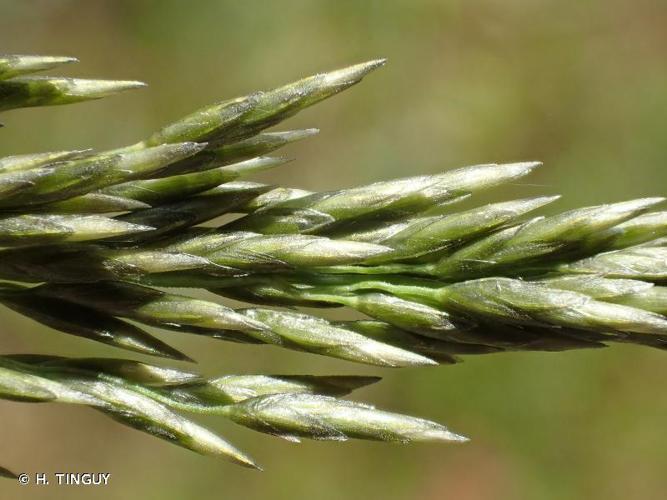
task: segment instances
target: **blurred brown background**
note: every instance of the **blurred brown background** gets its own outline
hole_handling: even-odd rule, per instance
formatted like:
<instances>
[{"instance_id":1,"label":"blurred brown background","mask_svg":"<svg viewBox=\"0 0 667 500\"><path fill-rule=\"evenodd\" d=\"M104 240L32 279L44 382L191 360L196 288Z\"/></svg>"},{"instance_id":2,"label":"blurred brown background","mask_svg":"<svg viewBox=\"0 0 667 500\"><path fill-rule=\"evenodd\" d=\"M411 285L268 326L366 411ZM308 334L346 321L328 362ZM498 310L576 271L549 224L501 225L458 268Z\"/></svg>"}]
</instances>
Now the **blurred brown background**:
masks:
<instances>
[{"instance_id":1,"label":"blurred brown background","mask_svg":"<svg viewBox=\"0 0 667 500\"><path fill-rule=\"evenodd\" d=\"M564 194L554 209L665 193L667 102L667 3L657 0L560 2L543 0L257 1L188 0L63 1L0 0L0 52L75 55L82 61L59 72L70 76L143 79L150 88L104 100L65 107L16 111L2 115L1 154L68 148L113 147L136 141L164 123L207 103L274 86L315 72L382 56L390 58L388 65L351 90L292 119L280 128L320 127L321 135L284 151L298 160L261 179L291 186L322 190L483 162L541 159L545 166L527 181L477 199L485 201L513 195ZM465 446L425 445L396 446L366 442L293 444L246 430L219 419L201 419L266 466L262 474L196 455L118 425L89 409L0 402L0 463L21 472L112 472L111 485L105 488L26 487L0 481L0 498L81 499L346 498L425 499L659 499L667 492L667 402L663 387L667 374L667 353L631 346L562 354L506 354L468 359L459 366L397 371L382 370L264 347L237 346L165 332L160 335L199 360L205 373L364 373L384 375L385 381L358 396L379 406L440 421L474 439ZM0 351L112 356L124 353L56 333L3 309Z\"/></svg>"}]
</instances>

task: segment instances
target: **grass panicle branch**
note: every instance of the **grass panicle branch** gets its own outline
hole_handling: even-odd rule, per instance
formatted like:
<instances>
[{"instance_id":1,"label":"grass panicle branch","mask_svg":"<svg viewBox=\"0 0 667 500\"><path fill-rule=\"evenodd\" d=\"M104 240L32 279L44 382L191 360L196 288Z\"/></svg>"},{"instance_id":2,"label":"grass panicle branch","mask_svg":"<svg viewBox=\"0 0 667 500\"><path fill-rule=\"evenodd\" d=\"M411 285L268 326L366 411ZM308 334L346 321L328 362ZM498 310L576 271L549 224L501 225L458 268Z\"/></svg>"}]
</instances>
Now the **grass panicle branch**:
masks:
<instances>
[{"instance_id":1,"label":"grass panicle branch","mask_svg":"<svg viewBox=\"0 0 667 500\"><path fill-rule=\"evenodd\" d=\"M459 363L465 356L517 351L559 351L605 347L611 341L667 349L667 211L659 208L664 198L654 197L560 211L544 217L536 212L559 197L550 195L459 208L458 201L475 201L482 190L522 179L541 165L537 162L486 164L322 192L250 182L246 177L284 164L288 159L268 155L288 144L315 136L317 129L266 131L293 115L356 84L386 61L374 60L206 106L131 145L107 151L81 150L12 155L0 159L0 304L58 331L141 354L181 361L194 360L143 328L197 335L249 345L246 350L268 345L380 367L416 367ZM244 426L294 441L304 438L336 440L355 438L398 442L467 440L434 422L380 410L341 398L380 379L373 376L229 375L207 378L195 372L132 360L0 354L0 399L27 402L63 402L93 407L122 423L199 453L225 457L241 465L257 468L254 459L182 414L216 415ZM30 74L76 61L69 57L0 55L0 110L77 102L143 86L138 82L36 77ZM368 318L334 321L295 309L301 306L316 308L346 307ZM200 289L247 303L236 308L168 288ZM1 477L15 477L8 469L0 468Z\"/></svg>"}]
</instances>

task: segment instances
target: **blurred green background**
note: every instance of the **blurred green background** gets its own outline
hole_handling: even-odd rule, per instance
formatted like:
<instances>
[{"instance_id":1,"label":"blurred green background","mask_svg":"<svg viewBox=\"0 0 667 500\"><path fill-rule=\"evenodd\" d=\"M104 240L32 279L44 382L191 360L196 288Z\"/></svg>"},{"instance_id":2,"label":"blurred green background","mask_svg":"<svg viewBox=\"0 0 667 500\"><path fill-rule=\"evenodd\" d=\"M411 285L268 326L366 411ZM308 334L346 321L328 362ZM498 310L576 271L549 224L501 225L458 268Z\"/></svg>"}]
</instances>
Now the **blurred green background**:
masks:
<instances>
[{"instance_id":1,"label":"blurred green background","mask_svg":"<svg viewBox=\"0 0 667 500\"><path fill-rule=\"evenodd\" d=\"M546 165L528 180L476 199L481 202L513 195L564 194L554 209L666 193L667 63L667 2L655 0L598 0L567 2L541 0L272 1L173 0L67 1L0 0L0 48L2 52L74 55L82 61L59 72L70 76L139 79L150 83L150 88L92 103L5 113L0 139L2 154L85 147L108 148L136 141L164 123L207 103L288 82L309 74L381 56L390 58L388 65L351 90L292 119L281 128L320 127L321 135L284 151L298 160L261 179L291 186L323 190L484 162L540 159ZM205 373L363 373L383 375L385 381L358 394L379 406L440 421L474 439L468 445L390 445L366 442L293 444L246 430L219 419L201 419L266 466L262 474L196 455L121 426L89 409L1 402L0 463L21 472L112 472L111 485L105 488L28 487L21 489L7 481L0 482L0 498L87 499L340 498L431 499L659 499L667 492L667 403L662 386L667 374L667 353L629 346L561 354L505 354L472 358L457 366L396 371L375 369L266 347L237 346L165 332L158 334L200 361ZM111 356L125 353L55 333L3 308L1 351Z\"/></svg>"}]
</instances>

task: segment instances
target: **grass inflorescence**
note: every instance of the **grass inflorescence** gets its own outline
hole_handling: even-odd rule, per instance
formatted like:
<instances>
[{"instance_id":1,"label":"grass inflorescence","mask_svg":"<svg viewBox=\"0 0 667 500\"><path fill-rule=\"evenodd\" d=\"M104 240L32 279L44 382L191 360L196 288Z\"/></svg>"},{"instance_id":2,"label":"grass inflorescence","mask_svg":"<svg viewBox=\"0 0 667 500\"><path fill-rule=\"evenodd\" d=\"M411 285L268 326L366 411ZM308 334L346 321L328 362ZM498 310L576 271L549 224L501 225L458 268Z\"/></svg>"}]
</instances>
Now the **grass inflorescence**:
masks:
<instances>
[{"instance_id":1,"label":"grass inflorescence","mask_svg":"<svg viewBox=\"0 0 667 500\"><path fill-rule=\"evenodd\" d=\"M654 197L575 209L548 216L535 215L540 208L557 200L557 195L525 198L462 209L456 204L486 189L521 179L540 166L539 162L486 164L319 193L247 181L248 175L283 164L287 159L269 154L285 145L314 136L318 129L265 131L300 111L354 85L385 62L378 60L312 76L266 92L257 92L204 107L129 146L99 153L88 149L0 157L0 303L54 329L144 355L191 362L191 357L143 330L142 325L256 346L269 345L383 367L408 367L458 363L462 356L514 351L555 351L603 347L612 341L667 349L667 213L657 208L665 199ZM0 357L0 398L17 401L74 403L92 407L127 425L204 454L223 456L243 465L257 467L253 460L228 442L185 417L183 413L220 415L246 427L292 440L303 438L338 440L354 438L404 442L429 440L462 441L466 439L438 424L341 399L351 391L377 381L376 377L283 375L226 375L207 379L193 372L131 360L5 354ZM76 102L142 86L139 82L25 76L75 60L66 57L0 56L0 110ZM346 307L368 316L362 320L332 321L296 310L300 305L313 308ZM172 292L169 288L195 288L249 303L243 309ZM242 216L213 227L209 222L229 213ZM10 471L0 468L0 476L14 477Z\"/></svg>"}]
</instances>

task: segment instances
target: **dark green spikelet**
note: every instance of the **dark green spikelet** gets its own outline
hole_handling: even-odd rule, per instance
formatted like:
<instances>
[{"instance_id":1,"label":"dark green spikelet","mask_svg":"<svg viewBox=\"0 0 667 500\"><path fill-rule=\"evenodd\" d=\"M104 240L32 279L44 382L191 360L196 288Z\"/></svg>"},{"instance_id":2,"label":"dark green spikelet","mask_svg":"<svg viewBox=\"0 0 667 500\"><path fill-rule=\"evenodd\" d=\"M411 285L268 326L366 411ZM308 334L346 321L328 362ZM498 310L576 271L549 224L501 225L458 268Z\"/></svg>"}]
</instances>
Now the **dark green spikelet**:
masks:
<instances>
[{"instance_id":1,"label":"dark green spikelet","mask_svg":"<svg viewBox=\"0 0 667 500\"><path fill-rule=\"evenodd\" d=\"M23 210L31 212L40 213L75 214L104 214L125 212L150 208L149 204L129 198L110 195L100 192L93 192L59 201L29 207Z\"/></svg>"},{"instance_id":2,"label":"dark green spikelet","mask_svg":"<svg viewBox=\"0 0 667 500\"><path fill-rule=\"evenodd\" d=\"M455 170L439 175L414 177L380 182L361 187L325 193L316 193L271 205L235 223L230 227L267 234L284 233L320 233L340 228L342 224L352 220L357 223L367 218L380 219L389 219L406 216L431 209L441 204L466 197L472 192L522 177L538 166L540 162L529 162L501 165L481 165Z\"/></svg>"},{"instance_id":3,"label":"dark green spikelet","mask_svg":"<svg viewBox=\"0 0 667 500\"><path fill-rule=\"evenodd\" d=\"M228 213L233 213L235 209L267 190L266 186L262 184L241 182L229 182L181 200L119 216L117 220L129 224L153 227L153 230L125 238L121 238L120 241L132 243L143 241L153 240L166 234L175 232L207 221Z\"/></svg>"},{"instance_id":4,"label":"dark green spikelet","mask_svg":"<svg viewBox=\"0 0 667 500\"><path fill-rule=\"evenodd\" d=\"M161 144L187 141L206 142L212 147L247 139L297 113L303 109L334 95L358 82L371 71L384 64L385 60L376 60L335 71L312 76L270 91L258 92L203 108L184 118L165 127L144 142L150 146Z\"/></svg>"},{"instance_id":5,"label":"dark green spikelet","mask_svg":"<svg viewBox=\"0 0 667 500\"><path fill-rule=\"evenodd\" d=\"M33 293L40 297L55 298L100 311L105 311L113 315L135 320L147 324L173 330L186 331L191 328L198 332L208 332L212 337L218 330L232 330L242 332L250 336L260 339L269 334L264 325L241 314L228 307L208 301L200 300L147 287L123 282L99 282L101 283L69 285L44 285L35 289Z\"/></svg>"},{"instance_id":6,"label":"dark green spikelet","mask_svg":"<svg viewBox=\"0 0 667 500\"><path fill-rule=\"evenodd\" d=\"M199 172L228 165L261 156L276 150L290 143L310 137L319 133L317 129L293 130L292 131L263 133L240 141L209 148L189 158L174 163L162 172L160 176L171 176L193 172Z\"/></svg>"},{"instance_id":7,"label":"dark green spikelet","mask_svg":"<svg viewBox=\"0 0 667 500\"><path fill-rule=\"evenodd\" d=\"M594 234L589 237L587 242L588 246L595 249L599 248L603 248L607 250L617 250L658 240L663 237L667 236L667 211L658 211L643 214L603 231Z\"/></svg>"},{"instance_id":8,"label":"dark green spikelet","mask_svg":"<svg viewBox=\"0 0 667 500\"><path fill-rule=\"evenodd\" d=\"M128 199L154 206L181 200L188 197L214 188L224 183L228 183L244 176L249 175L284 164L289 160L279 157L259 157L241 162L199 172L172 176L161 178L130 182L104 188L101 192L107 195ZM252 195L257 196L258 191Z\"/></svg>"},{"instance_id":9,"label":"dark green spikelet","mask_svg":"<svg viewBox=\"0 0 667 500\"><path fill-rule=\"evenodd\" d=\"M131 180L149 177L152 173L177 160L194 154L202 149L202 145L194 143L180 143L159 146L135 151L102 153L94 156L57 165L0 175L0 192L5 193L0 203L0 208L15 210L23 206L38 205L62 200L101 188Z\"/></svg>"},{"instance_id":10,"label":"dark green spikelet","mask_svg":"<svg viewBox=\"0 0 667 500\"><path fill-rule=\"evenodd\" d=\"M37 296L28 290L19 290L9 291L5 290L0 296L0 303L36 321L59 331L143 354L179 360L191 361L189 357L130 323L121 320L108 313L54 298Z\"/></svg>"},{"instance_id":11,"label":"dark green spikelet","mask_svg":"<svg viewBox=\"0 0 667 500\"><path fill-rule=\"evenodd\" d=\"M365 241L379 243L391 247L394 251L387 255L376 258L374 262L397 260L422 256L456 246L509 224L515 224L522 215L556 200L559 197L539 197L492 204L456 213L438 216L418 217L384 225L374 229L353 233L349 237L355 241Z\"/></svg>"},{"instance_id":12,"label":"dark green spikelet","mask_svg":"<svg viewBox=\"0 0 667 500\"><path fill-rule=\"evenodd\" d=\"M538 218L520 226L510 228L464 248L432 266L432 273L447 279L461 279L493 273L513 273L512 269L528 270L532 265L542 267L546 259L548 263L562 259L566 259L586 251L585 244L586 239L639 215L664 200L663 198L648 198L608 205L603 205L572 210L552 217Z\"/></svg>"},{"instance_id":13,"label":"dark green spikelet","mask_svg":"<svg viewBox=\"0 0 667 500\"><path fill-rule=\"evenodd\" d=\"M4 111L17 108L58 105L68 104L103 98L120 92L145 87L144 83L136 81L94 80L57 77L20 77L0 81L0 111Z\"/></svg>"},{"instance_id":14,"label":"dark green spikelet","mask_svg":"<svg viewBox=\"0 0 667 500\"><path fill-rule=\"evenodd\" d=\"M132 360L113 358L70 358L58 356L36 355L12 355L10 359L45 367L50 367L77 372L86 372L99 378L107 378L121 379L130 384L140 384L146 387L169 387L203 383L205 379L199 374L179 369L164 367L143 362Z\"/></svg>"}]
</instances>

